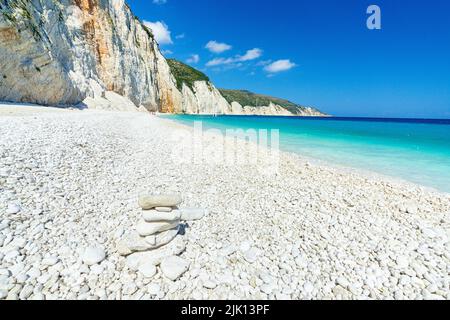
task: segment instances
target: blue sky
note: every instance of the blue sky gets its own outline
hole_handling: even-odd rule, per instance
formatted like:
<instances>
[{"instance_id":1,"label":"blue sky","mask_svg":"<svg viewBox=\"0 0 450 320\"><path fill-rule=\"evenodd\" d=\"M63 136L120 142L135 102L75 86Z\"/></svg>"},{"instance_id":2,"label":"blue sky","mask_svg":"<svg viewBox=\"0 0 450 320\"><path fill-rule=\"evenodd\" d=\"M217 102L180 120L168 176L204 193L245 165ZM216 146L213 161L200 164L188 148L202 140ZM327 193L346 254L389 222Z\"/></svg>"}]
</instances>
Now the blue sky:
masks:
<instances>
[{"instance_id":1,"label":"blue sky","mask_svg":"<svg viewBox=\"0 0 450 320\"><path fill-rule=\"evenodd\" d=\"M421 117L428 118L450 118L450 0L371 0L317 0L313 1L289 0L194 0L127 0L133 11L141 19L157 30L161 49L166 56L186 62L206 73L218 88L243 89L288 99L303 105L310 105L337 116ZM381 30L369 30L366 26L368 5L377 4L381 10Z\"/></svg>"}]
</instances>

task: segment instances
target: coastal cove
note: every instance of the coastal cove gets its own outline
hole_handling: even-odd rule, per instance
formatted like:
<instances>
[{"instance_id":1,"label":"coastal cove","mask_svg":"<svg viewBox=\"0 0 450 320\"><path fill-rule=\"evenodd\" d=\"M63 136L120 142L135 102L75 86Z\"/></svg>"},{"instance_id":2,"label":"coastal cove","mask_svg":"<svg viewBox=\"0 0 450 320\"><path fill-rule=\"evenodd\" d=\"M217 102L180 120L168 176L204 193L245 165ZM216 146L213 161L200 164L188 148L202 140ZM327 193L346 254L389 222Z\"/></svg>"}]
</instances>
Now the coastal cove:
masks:
<instances>
[{"instance_id":1,"label":"coastal cove","mask_svg":"<svg viewBox=\"0 0 450 320\"><path fill-rule=\"evenodd\" d=\"M162 117L192 126L197 121L201 121L204 130L215 128L225 132L226 129L280 129L280 147L282 151L292 152L311 159L322 161L328 164L365 170L392 177L401 179L436 189L442 192L450 192L450 143L448 139L450 135L450 120L440 119L392 119L370 118L308 117L243 116L234 116L176 115L163 115Z\"/></svg>"}]
</instances>

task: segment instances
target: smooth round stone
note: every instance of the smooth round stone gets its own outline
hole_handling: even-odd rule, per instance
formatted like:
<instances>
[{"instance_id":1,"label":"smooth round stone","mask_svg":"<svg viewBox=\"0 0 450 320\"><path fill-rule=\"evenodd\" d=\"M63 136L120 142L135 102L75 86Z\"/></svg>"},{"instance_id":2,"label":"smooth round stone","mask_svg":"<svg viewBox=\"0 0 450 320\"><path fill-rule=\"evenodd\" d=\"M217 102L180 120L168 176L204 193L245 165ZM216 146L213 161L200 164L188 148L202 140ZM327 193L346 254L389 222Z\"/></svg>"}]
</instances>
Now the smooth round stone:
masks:
<instances>
[{"instance_id":1,"label":"smooth round stone","mask_svg":"<svg viewBox=\"0 0 450 320\"><path fill-rule=\"evenodd\" d=\"M0 169L0 177L8 177L10 175L11 171L10 169L2 169L4 168Z\"/></svg>"},{"instance_id":2,"label":"smooth round stone","mask_svg":"<svg viewBox=\"0 0 450 320\"><path fill-rule=\"evenodd\" d=\"M416 214L418 212L418 208L416 203L412 201L408 201L410 202L405 203L404 207L406 212L412 214Z\"/></svg>"},{"instance_id":3,"label":"smooth round stone","mask_svg":"<svg viewBox=\"0 0 450 320\"><path fill-rule=\"evenodd\" d=\"M208 215L209 211L207 209L199 208L182 208L184 209L180 209L181 213L181 220L188 221L193 221L202 219L204 216Z\"/></svg>"},{"instance_id":4,"label":"smooth round stone","mask_svg":"<svg viewBox=\"0 0 450 320\"><path fill-rule=\"evenodd\" d=\"M162 212L154 210L150 210L148 211L144 211L143 214L143 219L147 222L172 222L180 220L181 216L181 212L178 210L174 210L170 212Z\"/></svg>"},{"instance_id":5,"label":"smooth round stone","mask_svg":"<svg viewBox=\"0 0 450 320\"><path fill-rule=\"evenodd\" d=\"M173 281L177 280L177 279L189 269L189 262L177 256L172 256L167 258L166 258L162 261L160 266L161 270L164 275L164 276Z\"/></svg>"},{"instance_id":6,"label":"smooth round stone","mask_svg":"<svg viewBox=\"0 0 450 320\"><path fill-rule=\"evenodd\" d=\"M95 264L93 265L92 265L90 270L91 270L92 273L98 275L103 273L104 272L104 268L100 265L99 264Z\"/></svg>"},{"instance_id":7,"label":"smooth round stone","mask_svg":"<svg viewBox=\"0 0 450 320\"><path fill-rule=\"evenodd\" d=\"M244 258L247 262L252 263L256 262L257 258L258 258L259 250L255 248L252 248L244 252Z\"/></svg>"},{"instance_id":8,"label":"smooth round stone","mask_svg":"<svg viewBox=\"0 0 450 320\"><path fill-rule=\"evenodd\" d=\"M409 265L409 261L407 257L405 256L400 256L396 258L397 268L400 269L404 269L408 267Z\"/></svg>"},{"instance_id":9,"label":"smooth round stone","mask_svg":"<svg viewBox=\"0 0 450 320\"><path fill-rule=\"evenodd\" d=\"M139 198L138 203L141 208L145 210L147 210L158 207L174 207L178 205L182 202L182 199L180 195L176 194L168 194L164 195L141 195Z\"/></svg>"},{"instance_id":10,"label":"smooth round stone","mask_svg":"<svg viewBox=\"0 0 450 320\"><path fill-rule=\"evenodd\" d=\"M5 299L8 295L8 291L3 289L0 289L0 299Z\"/></svg>"},{"instance_id":11,"label":"smooth round stone","mask_svg":"<svg viewBox=\"0 0 450 320\"><path fill-rule=\"evenodd\" d=\"M144 237L140 236L135 230L125 235L122 240L117 243L117 249L119 254L123 256L127 256L134 252L139 252L143 251L156 249L171 242L175 238L179 232L179 225L177 227L169 230L157 233L156 234Z\"/></svg>"},{"instance_id":12,"label":"smooth round stone","mask_svg":"<svg viewBox=\"0 0 450 320\"><path fill-rule=\"evenodd\" d=\"M147 278L151 278L155 276L157 272L156 266L154 264L150 263L145 263L141 265L140 265L138 269L139 272L142 273L143 276Z\"/></svg>"},{"instance_id":13,"label":"smooth round stone","mask_svg":"<svg viewBox=\"0 0 450 320\"><path fill-rule=\"evenodd\" d=\"M21 299L26 299L30 297L33 292L34 287L30 285L26 285L21 291L19 297Z\"/></svg>"},{"instance_id":14,"label":"smooth round stone","mask_svg":"<svg viewBox=\"0 0 450 320\"><path fill-rule=\"evenodd\" d=\"M312 292L314 289L314 285L310 282L306 282L305 284L304 282L303 288L304 292L308 294Z\"/></svg>"},{"instance_id":15,"label":"smooth round stone","mask_svg":"<svg viewBox=\"0 0 450 320\"><path fill-rule=\"evenodd\" d=\"M82 258L83 262L89 266L92 265L99 263L104 260L106 256L105 252L102 248L96 247L87 247L82 256Z\"/></svg>"},{"instance_id":16,"label":"smooth round stone","mask_svg":"<svg viewBox=\"0 0 450 320\"><path fill-rule=\"evenodd\" d=\"M249 250L250 250L251 246L251 242L249 241L243 241L240 246L240 250L243 252L245 252Z\"/></svg>"},{"instance_id":17,"label":"smooth round stone","mask_svg":"<svg viewBox=\"0 0 450 320\"><path fill-rule=\"evenodd\" d=\"M127 267L133 271L137 271L140 265L147 263L151 263L155 265L159 265L165 258L175 255L179 255L184 251L186 246L184 241L181 237L177 237L172 241L166 245L153 250L133 253L127 257L125 262Z\"/></svg>"},{"instance_id":18,"label":"smooth round stone","mask_svg":"<svg viewBox=\"0 0 450 320\"><path fill-rule=\"evenodd\" d=\"M158 292L159 294L161 287L160 289L160 285L156 283L152 283L148 285L148 289L147 289L149 294L152 295L158 295Z\"/></svg>"},{"instance_id":19,"label":"smooth round stone","mask_svg":"<svg viewBox=\"0 0 450 320\"><path fill-rule=\"evenodd\" d=\"M9 203L6 212L8 214L16 214L20 212L21 211L21 207L18 205L14 203Z\"/></svg>"},{"instance_id":20,"label":"smooth round stone","mask_svg":"<svg viewBox=\"0 0 450 320\"><path fill-rule=\"evenodd\" d=\"M177 235L179 231L179 226L176 227L176 228L161 232L154 235L149 236L145 237L145 241L149 244L151 249L159 247L168 243L174 239Z\"/></svg>"},{"instance_id":21,"label":"smooth round stone","mask_svg":"<svg viewBox=\"0 0 450 320\"><path fill-rule=\"evenodd\" d=\"M264 284L260 286L260 290L264 293L267 294L271 294L273 289L273 286L268 284Z\"/></svg>"},{"instance_id":22,"label":"smooth round stone","mask_svg":"<svg viewBox=\"0 0 450 320\"><path fill-rule=\"evenodd\" d=\"M208 289L212 289L216 288L217 284L215 281L211 280L207 279L209 280L204 281L203 283L203 287L207 288Z\"/></svg>"},{"instance_id":23,"label":"smooth round stone","mask_svg":"<svg viewBox=\"0 0 450 320\"><path fill-rule=\"evenodd\" d=\"M45 258L42 260L42 264L46 266L52 266L56 264L59 260L58 258L54 257L47 257L49 258Z\"/></svg>"},{"instance_id":24,"label":"smooth round stone","mask_svg":"<svg viewBox=\"0 0 450 320\"><path fill-rule=\"evenodd\" d=\"M140 236L144 237L149 236L154 234L172 229L178 226L179 222L179 220L175 220L177 221L169 222L154 222L150 223L143 221L139 222L137 226L136 225L136 230L139 234Z\"/></svg>"},{"instance_id":25,"label":"smooth round stone","mask_svg":"<svg viewBox=\"0 0 450 320\"><path fill-rule=\"evenodd\" d=\"M149 246L149 245L145 240L144 238L139 235L136 231L132 231L132 232L125 234L123 238L118 242L117 247L119 254L123 256L131 254L132 252L148 250Z\"/></svg>"}]
</instances>

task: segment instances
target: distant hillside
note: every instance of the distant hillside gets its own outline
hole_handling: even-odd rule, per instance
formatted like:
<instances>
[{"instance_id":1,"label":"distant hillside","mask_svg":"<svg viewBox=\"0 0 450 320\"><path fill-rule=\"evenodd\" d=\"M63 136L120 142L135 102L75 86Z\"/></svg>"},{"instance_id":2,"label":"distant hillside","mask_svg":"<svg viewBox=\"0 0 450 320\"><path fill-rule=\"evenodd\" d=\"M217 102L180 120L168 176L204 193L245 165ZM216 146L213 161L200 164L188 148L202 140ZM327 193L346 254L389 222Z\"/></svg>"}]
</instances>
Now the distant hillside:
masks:
<instances>
[{"instance_id":1,"label":"distant hillside","mask_svg":"<svg viewBox=\"0 0 450 320\"><path fill-rule=\"evenodd\" d=\"M176 80L178 89L181 90L182 88L182 84L185 83L188 87L192 89L195 81L204 81L209 82L209 78L203 73L177 60L173 59L167 59L167 63L169 64L171 72L174 76Z\"/></svg>"},{"instance_id":2,"label":"distant hillside","mask_svg":"<svg viewBox=\"0 0 450 320\"><path fill-rule=\"evenodd\" d=\"M176 81L176 85L181 92L184 83L192 90L197 93L196 91L200 90L200 96L213 89L217 92L215 99L220 99L213 102L210 101L206 104L213 105L222 98L223 102L223 113L263 115L285 115L308 116L321 116L325 115L318 110L313 108L302 106L287 100L260 94L256 94L246 90L234 90L220 89L217 91L211 83L209 78L203 73L184 63L174 59L167 59L167 62ZM202 81L206 84L204 92L197 87L193 90L195 82ZM240 105L233 104L233 102L237 103Z\"/></svg>"},{"instance_id":3,"label":"distant hillside","mask_svg":"<svg viewBox=\"0 0 450 320\"><path fill-rule=\"evenodd\" d=\"M229 103L236 102L243 106L259 107L260 106L267 106L271 103L278 105L284 108L294 114L298 114L299 112L303 111L307 108L287 100L269 96L265 95L257 94L251 92L247 90L236 90L218 89L224 97ZM320 112L317 109L309 108L315 111Z\"/></svg>"}]
</instances>

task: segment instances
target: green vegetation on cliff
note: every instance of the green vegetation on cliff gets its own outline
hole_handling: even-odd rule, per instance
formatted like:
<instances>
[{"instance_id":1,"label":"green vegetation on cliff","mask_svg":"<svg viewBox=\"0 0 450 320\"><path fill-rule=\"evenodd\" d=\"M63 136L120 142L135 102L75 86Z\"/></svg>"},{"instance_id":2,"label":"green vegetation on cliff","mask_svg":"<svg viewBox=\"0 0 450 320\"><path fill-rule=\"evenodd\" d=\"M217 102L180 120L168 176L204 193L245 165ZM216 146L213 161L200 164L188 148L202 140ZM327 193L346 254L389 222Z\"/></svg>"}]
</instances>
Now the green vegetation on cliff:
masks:
<instances>
[{"instance_id":1,"label":"green vegetation on cliff","mask_svg":"<svg viewBox=\"0 0 450 320\"><path fill-rule=\"evenodd\" d=\"M191 89L192 89L195 81L204 81L209 82L209 78L203 73L181 62L174 59L167 59L171 72L176 80L178 89L181 91L183 82Z\"/></svg>"}]
</instances>

